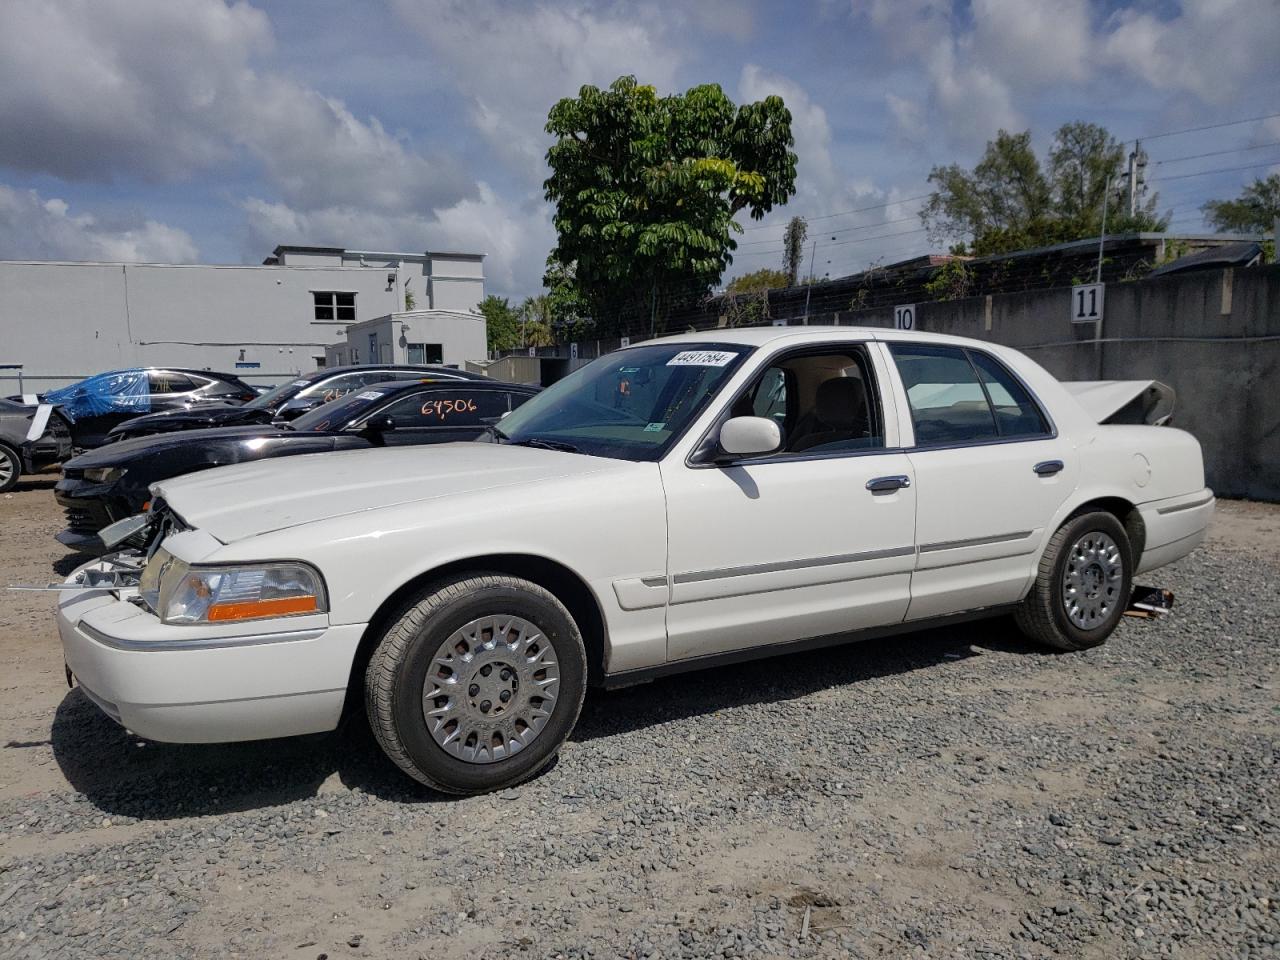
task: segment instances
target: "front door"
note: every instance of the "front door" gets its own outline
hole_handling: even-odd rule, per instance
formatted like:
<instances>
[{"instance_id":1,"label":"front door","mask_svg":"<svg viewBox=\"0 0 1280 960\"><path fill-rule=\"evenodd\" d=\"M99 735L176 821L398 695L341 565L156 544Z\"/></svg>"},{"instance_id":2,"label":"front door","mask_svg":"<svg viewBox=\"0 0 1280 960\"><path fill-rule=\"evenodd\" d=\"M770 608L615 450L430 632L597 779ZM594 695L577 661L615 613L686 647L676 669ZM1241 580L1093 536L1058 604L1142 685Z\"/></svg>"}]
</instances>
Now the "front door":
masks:
<instances>
[{"instance_id":1,"label":"front door","mask_svg":"<svg viewBox=\"0 0 1280 960\"><path fill-rule=\"evenodd\" d=\"M720 465L671 459L661 464L668 506L668 659L677 660L900 622L906 615L914 556L915 490L909 457L886 447L884 406L871 360L862 344L851 343L781 356L770 364L731 405L726 414L771 417L783 427L784 447L774 454Z\"/></svg>"},{"instance_id":2,"label":"front door","mask_svg":"<svg viewBox=\"0 0 1280 960\"><path fill-rule=\"evenodd\" d=\"M917 485L917 539L919 551L908 619L912 620L1016 602L1024 593L1048 525L1077 482L1078 459L1070 442L1054 435L1051 424L1024 384L995 357L981 350L911 342L889 343L888 351L905 387L915 443L908 451Z\"/></svg>"}]
</instances>

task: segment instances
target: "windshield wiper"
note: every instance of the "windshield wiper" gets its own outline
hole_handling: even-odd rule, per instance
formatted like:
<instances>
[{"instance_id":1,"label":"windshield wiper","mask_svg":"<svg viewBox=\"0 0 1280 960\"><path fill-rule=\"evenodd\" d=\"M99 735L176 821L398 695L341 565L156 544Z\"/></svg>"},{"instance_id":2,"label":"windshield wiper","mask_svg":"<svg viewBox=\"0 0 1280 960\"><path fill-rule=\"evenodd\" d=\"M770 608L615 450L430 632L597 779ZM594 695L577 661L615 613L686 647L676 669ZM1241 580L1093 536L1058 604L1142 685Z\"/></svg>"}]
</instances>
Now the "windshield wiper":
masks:
<instances>
[{"instance_id":1,"label":"windshield wiper","mask_svg":"<svg viewBox=\"0 0 1280 960\"><path fill-rule=\"evenodd\" d=\"M517 445L573 453L580 453L579 448L567 442L535 437L516 441L508 441L513 445Z\"/></svg>"},{"instance_id":2,"label":"windshield wiper","mask_svg":"<svg viewBox=\"0 0 1280 960\"><path fill-rule=\"evenodd\" d=\"M510 437L496 425L491 423L486 426L487 436L484 438L490 442L502 443L510 441Z\"/></svg>"}]
</instances>

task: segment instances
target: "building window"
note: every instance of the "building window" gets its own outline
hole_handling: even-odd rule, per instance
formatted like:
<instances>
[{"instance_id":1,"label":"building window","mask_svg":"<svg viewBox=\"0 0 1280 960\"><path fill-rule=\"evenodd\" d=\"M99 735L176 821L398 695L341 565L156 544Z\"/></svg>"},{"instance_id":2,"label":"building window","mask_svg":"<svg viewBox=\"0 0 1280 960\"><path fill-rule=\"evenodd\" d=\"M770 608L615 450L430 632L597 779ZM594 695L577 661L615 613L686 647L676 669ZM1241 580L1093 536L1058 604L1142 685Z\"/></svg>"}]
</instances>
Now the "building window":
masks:
<instances>
[{"instance_id":1,"label":"building window","mask_svg":"<svg viewBox=\"0 0 1280 960\"><path fill-rule=\"evenodd\" d=\"M443 360L442 344L422 343L408 343L407 348L407 362L411 364L441 364Z\"/></svg>"},{"instance_id":2,"label":"building window","mask_svg":"<svg viewBox=\"0 0 1280 960\"><path fill-rule=\"evenodd\" d=\"M326 356L314 356L313 359L317 368L318 369L326 367Z\"/></svg>"},{"instance_id":3,"label":"building window","mask_svg":"<svg viewBox=\"0 0 1280 960\"><path fill-rule=\"evenodd\" d=\"M335 292L313 291L314 307L314 320L320 322L337 322L350 323L355 322L356 317L355 308L355 292Z\"/></svg>"}]
</instances>

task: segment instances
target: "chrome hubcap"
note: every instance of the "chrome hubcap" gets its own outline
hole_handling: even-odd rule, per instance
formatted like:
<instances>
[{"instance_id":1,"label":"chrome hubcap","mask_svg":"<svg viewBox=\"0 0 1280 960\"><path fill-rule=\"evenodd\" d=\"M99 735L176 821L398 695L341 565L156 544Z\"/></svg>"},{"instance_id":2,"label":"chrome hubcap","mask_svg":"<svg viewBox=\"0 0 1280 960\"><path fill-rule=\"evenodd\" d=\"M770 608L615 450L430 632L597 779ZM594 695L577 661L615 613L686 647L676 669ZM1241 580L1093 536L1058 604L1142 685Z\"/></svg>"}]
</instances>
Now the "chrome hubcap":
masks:
<instances>
[{"instance_id":1,"label":"chrome hubcap","mask_svg":"<svg viewBox=\"0 0 1280 960\"><path fill-rule=\"evenodd\" d=\"M553 713L559 686L559 671L554 649L538 626L508 613L478 618L460 628L441 644L432 660L423 689L423 715L434 741L451 755L466 762L482 764L504 760L523 750L538 737Z\"/></svg>"},{"instance_id":2,"label":"chrome hubcap","mask_svg":"<svg viewBox=\"0 0 1280 960\"><path fill-rule=\"evenodd\" d=\"M1086 630L1095 629L1107 620L1122 599L1120 594L1123 583L1123 569L1120 551L1114 540L1105 533L1095 531L1084 534L1070 549L1063 577L1063 604L1070 621L1079 628Z\"/></svg>"},{"instance_id":3,"label":"chrome hubcap","mask_svg":"<svg viewBox=\"0 0 1280 960\"><path fill-rule=\"evenodd\" d=\"M0 450L0 485L4 485L13 479L17 472L17 468L7 451Z\"/></svg>"}]
</instances>

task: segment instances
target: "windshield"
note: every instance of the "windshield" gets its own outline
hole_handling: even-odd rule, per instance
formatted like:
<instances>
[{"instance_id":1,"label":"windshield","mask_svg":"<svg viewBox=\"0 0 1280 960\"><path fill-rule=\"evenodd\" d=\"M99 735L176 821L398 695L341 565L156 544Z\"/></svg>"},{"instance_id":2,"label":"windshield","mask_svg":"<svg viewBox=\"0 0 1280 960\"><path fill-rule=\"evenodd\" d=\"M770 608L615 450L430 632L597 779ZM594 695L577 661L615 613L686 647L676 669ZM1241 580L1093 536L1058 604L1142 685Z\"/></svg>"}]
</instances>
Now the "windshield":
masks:
<instances>
[{"instance_id":1,"label":"windshield","mask_svg":"<svg viewBox=\"0 0 1280 960\"><path fill-rule=\"evenodd\" d=\"M304 432L321 432L341 429L357 417L361 415L390 392L375 387L347 394L332 401L321 405L292 421L289 425L293 430ZM397 388L401 384L391 384Z\"/></svg>"},{"instance_id":2,"label":"windshield","mask_svg":"<svg viewBox=\"0 0 1280 960\"><path fill-rule=\"evenodd\" d=\"M499 422L496 430L503 442L555 445L585 454L637 461L658 459L700 411L750 350L748 346L686 342L630 348L599 358L535 396Z\"/></svg>"},{"instance_id":3,"label":"windshield","mask_svg":"<svg viewBox=\"0 0 1280 960\"><path fill-rule=\"evenodd\" d=\"M247 408L275 410L285 402L306 387L311 386L311 381L300 379L284 383L256 397L243 405Z\"/></svg>"}]
</instances>

